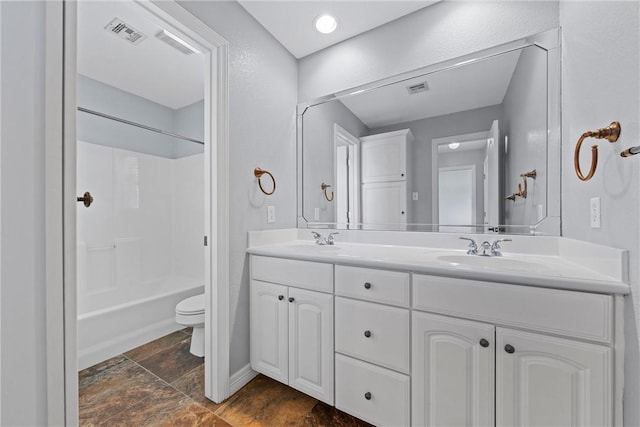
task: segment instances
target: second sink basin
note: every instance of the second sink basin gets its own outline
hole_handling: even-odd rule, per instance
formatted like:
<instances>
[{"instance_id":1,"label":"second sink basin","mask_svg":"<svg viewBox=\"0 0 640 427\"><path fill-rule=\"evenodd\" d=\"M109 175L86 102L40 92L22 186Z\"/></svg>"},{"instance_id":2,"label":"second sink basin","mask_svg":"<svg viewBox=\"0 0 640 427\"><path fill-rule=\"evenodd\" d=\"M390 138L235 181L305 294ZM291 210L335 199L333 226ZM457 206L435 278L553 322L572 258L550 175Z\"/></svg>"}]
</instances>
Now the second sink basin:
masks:
<instances>
[{"instance_id":1,"label":"second sink basin","mask_svg":"<svg viewBox=\"0 0 640 427\"><path fill-rule=\"evenodd\" d=\"M515 270L529 271L532 269L539 268L540 264L536 262L532 262L524 260L518 260L511 258L507 258L499 256L494 257L471 255L442 255L435 258L439 261L457 265L481 268Z\"/></svg>"}]
</instances>

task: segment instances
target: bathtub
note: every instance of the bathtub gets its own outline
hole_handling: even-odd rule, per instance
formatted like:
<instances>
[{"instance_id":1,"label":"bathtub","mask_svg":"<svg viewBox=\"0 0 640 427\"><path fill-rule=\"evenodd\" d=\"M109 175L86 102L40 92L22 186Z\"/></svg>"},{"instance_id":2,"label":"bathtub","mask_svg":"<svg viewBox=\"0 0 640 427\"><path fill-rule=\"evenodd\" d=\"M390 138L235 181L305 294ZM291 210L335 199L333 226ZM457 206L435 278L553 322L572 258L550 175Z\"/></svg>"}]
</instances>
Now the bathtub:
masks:
<instances>
[{"instance_id":1,"label":"bathtub","mask_svg":"<svg viewBox=\"0 0 640 427\"><path fill-rule=\"evenodd\" d=\"M121 292L99 292L88 295L78 295L78 305L79 309L77 327L78 357L78 370L88 367L182 328L184 326L175 323L175 305L183 299L204 292L204 287L201 280L183 277L168 277L162 279L142 283L128 290L124 296Z\"/></svg>"}]
</instances>

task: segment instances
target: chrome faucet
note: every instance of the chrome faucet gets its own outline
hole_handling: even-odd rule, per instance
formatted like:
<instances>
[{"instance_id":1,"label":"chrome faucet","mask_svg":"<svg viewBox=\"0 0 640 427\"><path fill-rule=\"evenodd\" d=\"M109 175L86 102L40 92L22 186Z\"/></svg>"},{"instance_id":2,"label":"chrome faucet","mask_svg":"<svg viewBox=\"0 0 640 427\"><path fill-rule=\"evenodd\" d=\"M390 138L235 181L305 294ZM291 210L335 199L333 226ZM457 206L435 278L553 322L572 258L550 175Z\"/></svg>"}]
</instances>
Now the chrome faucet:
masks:
<instances>
[{"instance_id":1,"label":"chrome faucet","mask_svg":"<svg viewBox=\"0 0 640 427\"><path fill-rule=\"evenodd\" d=\"M473 239L464 237L459 237L459 239L464 240L466 240L470 242L468 247L467 254L470 255L477 255L478 249L476 242Z\"/></svg>"},{"instance_id":2,"label":"chrome faucet","mask_svg":"<svg viewBox=\"0 0 640 427\"><path fill-rule=\"evenodd\" d=\"M312 232L313 238L315 239L315 243L318 245L334 245L334 235L336 235L340 233L338 232L333 232L329 234L326 238L321 235L320 233L313 231Z\"/></svg>"},{"instance_id":3,"label":"chrome faucet","mask_svg":"<svg viewBox=\"0 0 640 427\"><path fill-rule=\"evenodd\" d=\"M491 256L502 256L501 249L500 245L498 244L501 242L509 242L513 240L511 239L506 238L504 239L499 239L493 242L491 246Z\"/></svg>"},{"instance_id":4,"label":"chrome faucet","mask_svg":"<svg viewBox=\"0 0 640 427\"><path fill-rule=\"evenodd\" d=\"M486 256L490 257L497 256L502 256L501 249L499 242L511 241L512 240L507 238L503 239L499 239L490 244L488 240L483 242L479 245L479 248L474 239L469 238L465 237L459 237L459 239L466 240L470 242L468 247L467 254L470 255ZM481 253L478 251L481 250Z\"/></svg>"}]
</instances>

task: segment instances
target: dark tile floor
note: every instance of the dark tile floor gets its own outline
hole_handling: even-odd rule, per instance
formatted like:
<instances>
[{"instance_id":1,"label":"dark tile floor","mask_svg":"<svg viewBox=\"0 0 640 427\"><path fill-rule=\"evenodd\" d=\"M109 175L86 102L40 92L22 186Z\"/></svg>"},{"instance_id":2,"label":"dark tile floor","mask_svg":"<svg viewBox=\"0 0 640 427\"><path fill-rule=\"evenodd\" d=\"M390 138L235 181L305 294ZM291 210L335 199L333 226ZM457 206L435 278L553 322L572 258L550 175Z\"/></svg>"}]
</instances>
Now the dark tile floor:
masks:
<instances>
[{"instance_id":1,"label":"dark tile floor","mask_svg":"<svg viewBox=\"0 0 640 427\"><path fill-rule=\"evenodd\" d=\"M264 376L260 375L223 403L217 404L204 398L204 360L189 354L190 330L181 330L79 372L79 405L81 426L213 426L217 427L236 426L305 426L309 427L328 426L362 427L368 424L304 394Z\"/></svg>"}]
</instances>

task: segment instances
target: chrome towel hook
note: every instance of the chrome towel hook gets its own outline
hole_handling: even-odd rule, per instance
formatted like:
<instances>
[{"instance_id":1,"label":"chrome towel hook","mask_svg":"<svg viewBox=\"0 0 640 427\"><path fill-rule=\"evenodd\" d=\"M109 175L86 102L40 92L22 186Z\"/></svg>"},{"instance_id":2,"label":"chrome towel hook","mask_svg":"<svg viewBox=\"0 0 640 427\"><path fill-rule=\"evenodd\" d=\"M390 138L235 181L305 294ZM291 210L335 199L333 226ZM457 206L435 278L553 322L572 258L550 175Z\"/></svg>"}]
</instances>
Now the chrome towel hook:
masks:
<instances>
[{"instance_id":1,"label":"chrome towel hook","mask_svg":"<svg viewBox=\"0 0 640 427\"><path fill-rule=\"evenodd\" d=\"M275 179L271 173L269 171L256 167L254 170L254 175L258 180L258 184L261 191L266 195L271 195L275 192L276 188L276 183ZM271 179L273 184L273 188L270 192L266 191L262 185L261 181L261 177L265 174L267 174Z\"/></svg>"},{"instance_id":2,"label":"chrome towel hook","mask_svg":"<svg viewBox=\"0 0 640 427\"><path fill-rule=\"evenodd\" d=\"M587 175L583 175L579 163L579 154L582 143L587 138L591 137L597 139L605 139L612 143L617 141L621 132L621 126L619 122L615 121L605 128L601 128L595 131L588 131L582 134L577 143L574 154L574 167L579 180L586 181L590 180L593 176L597 167L598 157L598 149L597 145L592 145L591 149L592 155L591 167Z\"/></svg>"}]
</instances>

